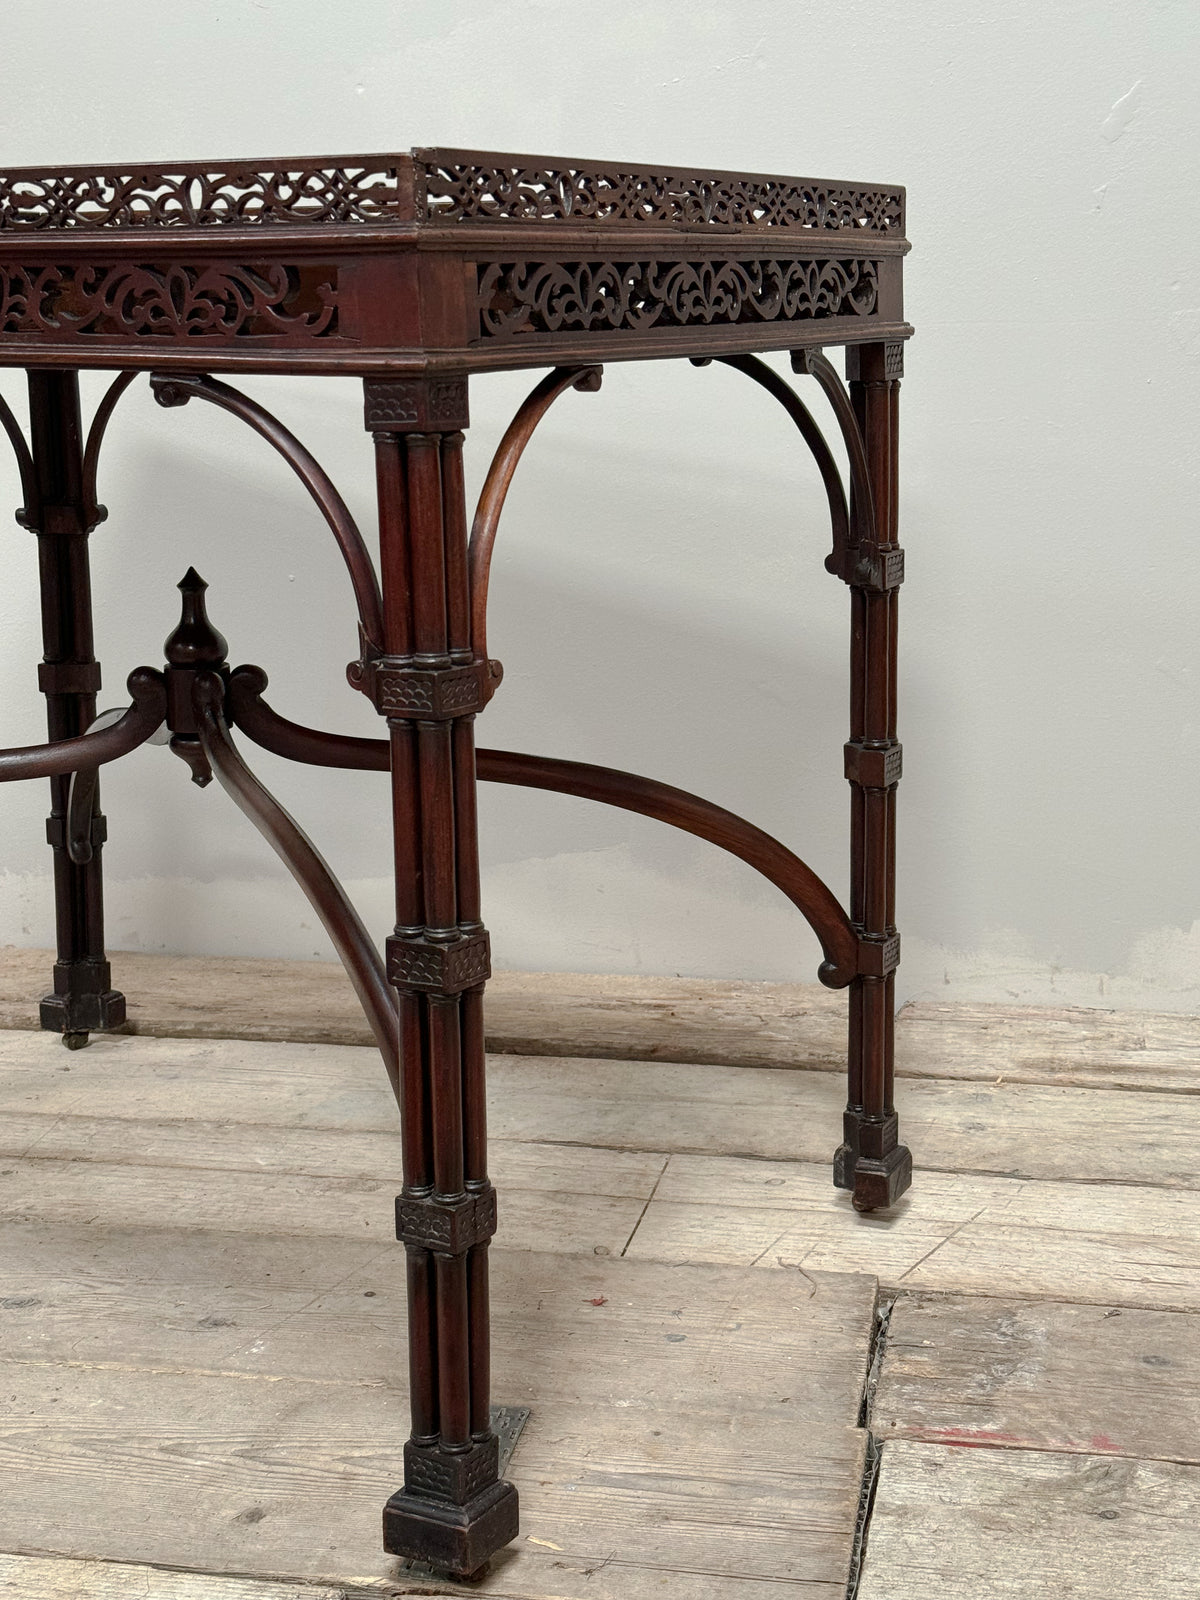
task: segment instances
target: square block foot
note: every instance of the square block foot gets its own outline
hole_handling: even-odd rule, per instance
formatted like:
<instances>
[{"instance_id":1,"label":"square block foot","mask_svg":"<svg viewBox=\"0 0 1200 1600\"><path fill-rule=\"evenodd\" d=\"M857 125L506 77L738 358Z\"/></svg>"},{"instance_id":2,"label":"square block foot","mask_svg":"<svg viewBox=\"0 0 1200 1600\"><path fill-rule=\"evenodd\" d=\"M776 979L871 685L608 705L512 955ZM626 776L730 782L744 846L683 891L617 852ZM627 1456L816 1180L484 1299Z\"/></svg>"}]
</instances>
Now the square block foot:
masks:
<instances>
[{"instance_id":1,"label":"square block foot","mask_svg":"<svg viewBox=\"0 0 1200 1600\"><path fill-rule=\"evenodd\" d=\"M118 991L108 990L100 993L87 992L52 993L41 998L39 1009L39 1020L42 1030L60 1033L65 1036L112 1031L123 1026L126 1020L126 997Z\"/></svg>"},{"instance_id":2,"label":"square block foot","mask_svg":"<svg viewBox=\"0 0 1200 1600\"><path fill-rule=\"evenodd\" d=\"M884 1117L870 1118L850 1109L844 1115L844 1142L835 1153L833 1169L834 1186L852 1191L854 1205L857 1210L868 1211L892 1205L912 1184L912 1159L909 1150L898 1142L898 1120L894 1112Z\"/></svg>"},{"instance_id":3,"label":"square block foot","mask_svg":"<svg viewBox=\"0 0 1200 1600\"><path fill-rule=\"evenodd\" d=\"M518 1493L512 1484L499 1480L463 1506L436 1501L401 1490L389 1499L383 1511L383 1544L388 1554L425 1562L454 1578L468 1577L515 1537L518 1531Z\"/></svg>"},{"instance_id":4,"label":"square block foot","mask_svg":"<svg viewBox=\"0 0 1200 1600\"><path fill-rule=\"evenodd\" d=\"M896 1145L883 1159L860 1156L846 1143L837 1150L834 1159L834 1183L836 1187L852 1191L852 1202L856 1210L865 1212L890 1206L912 1185L912 1160L910 1151L904 1145Z\"/></svg>"},{"instance_id":5,"label":"square block foot","mask_svg":"<svg viewBox=\"0 0 1200 1600\"><path fill-rule=\"evenodd\" d=\"M856 1211L867 1212L891 1206L912 1184L912 1157L907 1147L899 1145L881 1160L859 1157L854 1169L852 1188L852 1203Z\"/></svg>"}]
</instances>

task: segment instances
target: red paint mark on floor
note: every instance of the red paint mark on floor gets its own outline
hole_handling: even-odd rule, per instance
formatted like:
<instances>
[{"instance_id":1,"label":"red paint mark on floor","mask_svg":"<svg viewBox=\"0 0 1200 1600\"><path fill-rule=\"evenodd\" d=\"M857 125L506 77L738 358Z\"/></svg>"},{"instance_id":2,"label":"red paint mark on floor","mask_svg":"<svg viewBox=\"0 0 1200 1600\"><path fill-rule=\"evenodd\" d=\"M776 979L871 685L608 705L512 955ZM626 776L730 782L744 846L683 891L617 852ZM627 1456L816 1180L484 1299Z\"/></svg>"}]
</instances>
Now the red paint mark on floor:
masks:
<instances>
[{"instance_id":1,"label":"red paint mark on floor","mask_svg":"<svg viewBox=\"0 0 1200 1600\"><path fill-rule=\"evenodd\" d=\"M1090 1442L1090 1448L1098 1452L1121 1454L1121 1447L1107 1435L1102 1433L1092 1435Z\"/></svg>"}]
</instances>

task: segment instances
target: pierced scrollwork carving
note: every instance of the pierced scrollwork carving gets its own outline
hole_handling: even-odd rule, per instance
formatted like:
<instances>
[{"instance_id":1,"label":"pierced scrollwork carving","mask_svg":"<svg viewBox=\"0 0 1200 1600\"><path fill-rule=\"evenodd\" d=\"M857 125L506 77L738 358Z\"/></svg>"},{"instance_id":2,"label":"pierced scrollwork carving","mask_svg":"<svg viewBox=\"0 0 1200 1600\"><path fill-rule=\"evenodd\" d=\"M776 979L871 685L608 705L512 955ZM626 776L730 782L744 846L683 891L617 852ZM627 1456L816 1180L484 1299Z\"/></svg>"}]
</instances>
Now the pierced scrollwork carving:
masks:
<instances>
[{"instance_id":1,"label":"pierced scrollwork carving","mask_svg":"<svg viewBox=\"0 0 1200 1600\"><path fill-rule=\"evenodd\" d=\"M426 216L437 222L503 221L540 223L569 220L602 223L641 223L680 227L841 230L858 229L879 233L903 233L905 193L898 189L873 189L809 181L731 174L678 173L581 166L504 166L475 161L447 161L430 152L424 165Z\"/></svg>"},{"instance_id":2,"label":"pierced scrollwork carving","mask_svg":"<svg viewBox=\"0 0 1200 1600\"><path fill-rule=\"evenodd\" d=\"M542 222L574 221L607 225L633 224L692 229L862 231L900 236L904 230L905 195L901 188L750 174L637 168L569 162L551 164L478 152L426 150L383 157L347 156L285 163L248 162L230 166L187 162L163 169L143 167L94 171L14 169L0 174L0 231L99 230L297 224L379 226L421 218L437 223Z\"/></svg>"},{"instance_id":3,"label":"pierced scrollwork carving","mask_svg":"<svg viewBox=\"0 0 1200 1600\"><path fill-rule=\"evenodd\" d=\"M199 227L225 224L316 223L379 223L395 220L399 205L398 166L298 165L263 170L249 166L215 169L185 164L173 169L64 173L40 170L0 174L0 230L107 229L122 227Z\"/></svg>"},{"instance_id":4,"label":"pierced scrollwork carving","mask_svg":"<svg viewBox=\"0 0 1200 1600\"><path fill-rule=\"evenodd\" d=\"M478 302L481 338L505 339L520 335L605 331L641 331L654 327L684 327L824 319L844 315L870 316L878 299L878 270L873 260L604 261L572 262L521 261L481 263L478 269Z\"/></svg>"},{"instance_id":5,"label":"pierced scrollwork carving","mask_svg":"<svg viewBox=\"0 0 1200 1600\"><path fill-rule=\"evenodd\" d=\"M273 336L307 340L337 333L337 276L336 267L272 263L144 264L123 262L103 265L8 264L0 266L0 333L138 339L160 337L210 339Z\"/></svg>"}]
</instances>

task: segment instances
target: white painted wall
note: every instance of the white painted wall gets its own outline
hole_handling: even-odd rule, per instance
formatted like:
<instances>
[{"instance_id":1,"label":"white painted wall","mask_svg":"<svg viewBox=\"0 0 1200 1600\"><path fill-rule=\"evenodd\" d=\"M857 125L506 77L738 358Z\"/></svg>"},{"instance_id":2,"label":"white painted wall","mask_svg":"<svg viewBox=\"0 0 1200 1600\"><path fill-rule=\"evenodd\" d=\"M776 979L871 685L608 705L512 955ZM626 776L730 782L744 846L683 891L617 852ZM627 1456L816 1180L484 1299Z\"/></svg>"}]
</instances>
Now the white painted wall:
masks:
<instances>
[{"instance_id":1,"label":"white painted wall","mask_svg":"<svg viewBox=\"0 0 1200 1600\"><path fill-rule=\"evenodd\" d=\"M1200 9L1190 0L814 3L598 3L262 0L25 4L6 11L0 154L10 164L399 149L440 144L900 181L909 186L908 314L917 327L904 390L903 594L902 993L1200 1008L1197 442L1200 432L1200 96ZM846 792L840 776L847 596L820 566L827 539L814 472L774 404L734 373L672 365L611 366L602 393L563 400L513 487L494 582L493 646L508 674L480 729L483 742L623 765L701 791L794 842L839 891L844 887ZM112 514L92 542L107 704L133 664L158 661L187 563L200 567L234 656L266 666L279 709L319 725L373 733L374 715L341 677L355 641L349 593L329 537L281 463L233 421L196 406L165 414L140 392L114 422L101 488ZM731 860L656 825L561 798L489 788L482 798L487 911L500 964L514 967L811 978L816 944L777 894ZM299 895L220 792L192 790L182 764L146 749L105 775L112 945L130 948L319 956L328 949ZM296 770L265 757L259 763L386 931L387 809L382 779ZM374 515L370 452L352 382L264 379L247 385L320 452L364 524ZM33 540L14 526L5 534L0 629L5 744L41 738ZM40 784L3 790L0 942L44 944L53 938ZM470 447L474 483L529 377L476 381ZM0 497L17 504L16 474L0 460ZM324 624L315 651L298 641L313 616Z\"/></svg>"}]
</instances>

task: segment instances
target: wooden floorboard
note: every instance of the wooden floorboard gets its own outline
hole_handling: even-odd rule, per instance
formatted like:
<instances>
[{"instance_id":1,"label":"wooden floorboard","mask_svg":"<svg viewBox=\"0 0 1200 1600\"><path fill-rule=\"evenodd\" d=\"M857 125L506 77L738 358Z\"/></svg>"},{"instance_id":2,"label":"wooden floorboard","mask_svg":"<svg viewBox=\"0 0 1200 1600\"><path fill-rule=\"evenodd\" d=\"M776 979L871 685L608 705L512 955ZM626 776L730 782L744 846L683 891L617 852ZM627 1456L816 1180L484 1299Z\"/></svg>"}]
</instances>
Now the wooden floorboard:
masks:
<instances>
[{"instance_id":1,"label":"wooden floorboard","mask_svg":"<svg viewBox=\"0 0 1200 1600\"><path fill-rule=\"evenodd\" d=\"M845 1091L840 1079L826 1073L745 1068L737 1072L712 1066L525 1056L496 1058L491 1080L492 1125L499 1136L778 1160L829 1161L840 1133ZM899 1085L896 1098L904 1137L920 1170L1059 1180L1199 1188L1200 1099L1140 1093L909 1079Z\"/></svg>"},{"instance_id":2,"label":"wooden floorboard","mask_svg":"<svg viewBox=\"0 0 1200 1600\"><path fill-rule=\"evenodd\" d=\"M1184 1095L1200 1095L1200 1019L1197 1015L1066 1007L1007 1006L968 1002L941 1003L915 1002L904 1007L897 1022L898 1070L936 1077L991 1080L1002 1076L1005 1082L1167 1092Z\"/></svg>"},{"instance_id":3,"label":"wooden floorboard","mask_svg":"<svg viewBox=\"0 0 1200 1600\"><path fill-rule=\"evenodd\" d=\"M0 1331L7 1360L221 1373L364 1386L394 1386L406 1360L403 1252L395 1245L352 1244L320 1235L258 1235L185 1228L114 1226L102 1215L92 1223L31 1222L4 1228ZM495 1392L501 1404L530 1404L539 1398L639 1411L663 1406L673 1397L693 1411L765 1410L834 1427L856 1416L866 1368L874 1293L873 1279L849 1274L816 1275L802 1290L763 1273L493 1249ZM534 1370L529 1363L535 1352L552 1352Z\"/></svg>"},{"instance_id":4,"label":"wooden floorboard","mask_svg":"<svg viewBox=\"0 0 1200 1600\"><path fill-rule=\"evenodd\" d=\"M350 1591L344 1586L302 1585L172 1570L144 1565L6 1554L0 1553L0 1596L7 1600L357 1600L363 1596L379 1600L380 1589Z\"/></svg>"},{"instance_id":5,"label":"wooden floorboard","mask_svg":"<svg viewBox=\"0 0 1200 1600\"><path fill-rule=\"evenodd\" d=\"M828 1156L839 1124L840 997L769 985L634 993L622 980L561 979L557 1016L538 977L520 980L509 1025L523 1052L490 1062L492 1166L502 1202L496 1273L496 1399L536 1408L512 1467L525 1503L521 1541L469 1590L387 1563L378 1553L378 1505L398 1481L404 1406L404 1308L390 1206L400 1178L395 1108L373 1049L201 1037L104 1038L73 1054L39 1032L0 1034L0 1382L13 1400L0 1427L0 1593L36 1600L291 1600L485 1592L493 1600L750 1600L788 1588L814 1600L843 1600L865 1443L857 1415L867 1364L875 1278L895 1301L870 1418L884 1451L860 1600L1181 1594L1200 1560L1196 1498L1200 1427L1200 1225L1196 1019L912 1006L899 1019L907 1070L899 1106L918 1169L914 1190L890 1214L859 1217L830 1183ZM164 961L158 1008L205 1011L223 974ZM754 1000L756 1041L737 1068L679 1060L715 1004L712 1055L738 1058L738 1028ZM591 1059L564 1059L544 1047L570 1037L612 1040Z\"/></svg>"},{"instance_id":6,"label":"wooden floorboard","mask_svg":"<svg viewBox=\"0 0 1200 1600\"><path fill-rule=\"evenodd\" d=\"M860 1218L831 1184L827 1161L789 1161L694 1152L700 1129L710 1147L737 1147L758 1127L766 1149L792 1135L824 1145L836 1121L832 1103L820 1119L799 1112L822 1075L525 1057L494 1059L491 1081L494 1168L501 1195L501 1241L509 1248L578 1251L669 1261L869 1273L890 1287L1200 1311L1200 1190L1134 1183L1040 1180L920 1169L913 1191L890 1213ZM108 1227L134 1225L149 1213L167 1225L241 1232L310 1233L370 1242L391 1237L390 1206L398 1175L395 1112L374 1052L344 1047L105 1038L82 1052L67 1052L43 1035L9 1033L0 1041L0 1215L72 1222L103 1214ZM1132 1096L1077 1090L1049 1091L1117 1109ZM1019 1116L1030 1146L1061 1147ZM658 1148L612 1150L624 1141ZM1017 1106L1029 1089L1009 1090Z\"/></svg>"},{"instance_id":7,"label":"wooden floorboard","mask_svg":"<svg viewBox=\"0 0 1200 1600\"><path fill-rule=\"evenodd\" d=\"M281 1175L51 1158L5 1163L3 1181L24 1181L23 1208L3 1228L0 1385L9 1398L0 1432L0 1547L18 1553L158 1564L203 1572L319 1580L414 1595L448 1587L403 1573L378 1552L379 1507L401 1480L406 1417L402 1251L374 1222L388 1213L394 1185L286 1174L284 1191L243 1189ZM523 1496L522 1539L471 1592L529 1600L636 1600L661 1593L732 1600L783 1585L824 1600L842 1600L857 1509L864 1436L857 1424L875 1301L874 1280L840 1274L796 1287L775 1275L623 1260L616 1254L552 1255L495 1250L495 1392L502 1401L534 1405L511 1470ZM580 1213L594 1212L598 1197L580 1194L572 1201ZM262 1230L278 1215L287 1229L270 1237Z\"/></svg>"},{"instance_id":8,"label":"wooden floorboard","mask_svg":"<svg viewBox=\"0 0 1200 1600\"><path fill-rule=\"evenodd\" d=\"M51 1036L0 1031L0 1152L81 1155L112 1140L102 1123L131 1117L146 1125L145 1138L187 1165L191 1143L218 1162L325 1172L334 1150L321 1148L320 1129L340 1131L339 1159L361 1162L356 1173L379 1172L397 1125L395 1106L374 1050L307 1044L280 1053L268 1043L99 1038L86 1051L66 1052ZM614 1172L636 1167L639 1150L650 1164L667 1151L826 1163L840 1128L843 1087L830 1073L659 1063L531 1056L496 1056L489 1066L490 1126L497 1141L542 1143L541 1159L567 1166L569 1157L549 1153L553 1144L615 1149ZM907 1080L897 1092L904 1134L922 1171L1200 1189L1200 1097L954 1081ZM188 1123L181 1122L178 1094L181 1075L188 1082ZM275 1137L281 1119L296 1130L294 1148ZM229 1124L223 1139L212 1138L212 1126ZM352 1132L363 1136L353 1150L344 1137Z\"/></svg>"},{"instance_id":9,"label":"wooden floorboard","mask_svg":"<svg viewBox=\"0 0 1200 1600\"><path fill-rule=\"evenodd\" d=\"M841 1070L845 1051L846 997L816 984L779 984L648 977L498 971L488 985L485 1012L489 1048L506 1053L564 1054ZM373 1038L342 967L335 963L111 952L114 982L127 996L130 1032L173 1037L224 1038L369 1045ZM37 1028L37 997L48 988L54 954L7 947L0 950L0 1028Z\"/></svg>"},{"instance_id":10,"label":"wooden floorboard","mask_svg":"<svg viewBox=\"0 0 1200 1600\"><path fill-rule=\"evenodd\" d=\"M845 1053L846 995L817 985L581 974L497 972L487 989L486 1022L490 1049L501 1052L842 1072ZM903 1008L897 1023L897 1073L903 1077L1095 1087L1200 1095L1200 1017L1084 1008L917 1002ZM367 1045L372 1040L342 967L333 963L112 952L114 980L127 996L132 1032L176 1037L231 1038ZM37 1027L37 998L49 985L52 953L7 947L0 950L0 1029Z\"/></svg>"},{"instance_id":11,"label":"wooden floorboard","mask_svg":"<svg viewBox=\"0 0 1200 1600\"><path fill-rule=\"evenodd\" d=\"M1200 1465L1200 1315L1075 1304L1063 1302L901 1294L893 1307L871 1430L882 1440L906 1438L940 1443L1128 1456Z\"/></svg>"},{"instance_id":12,"label":"wooden floorboard","mask_svg":"<svg viewBox=\"0 0 1200 1600\"><path fill-rule=\"evenodd\" d=\"M1093 1600L1189 1600L1199 1589L1200 1468L1169 1463L1090 1455L965 1448L896 1440L884 1447L858 1600L1025 1600L1033 1596Z\"/></svg>"},{"instance_id":13,"label":"wooden floorboard","mask_svg":"<svg viewBox=\"0 0 1200 1600\"><path fill-rule=\"evenodd\" d=\"M193 1569L344 1581L388 1576L390 1565L379 1549L380 1511L386 1496L402 1482L408 1403L402 1386L302 1383L286 1376L258 1382L216 1373L0 1362L0 1378L11 1398L0 1432L0 1463L7 1484L0 1506L0 1545L8 1549L167 1563ZM522 1539L475 1592L561 1593L543 1552L557 1550L582 1587L585 1567L641 1568L664 1575L693 1573L729 1580L801 1583L834 1594L844 1572L855 1515L863 1436L850 1420L835 1427L804 1426L802 1449L795 1420L762 1409L734 1407L720 1415L687 1409L678 1390L662 1396L669 1409L639 1411L543 1399L522 1434L510 1473L522 1496ZM546 1357L533 1349L526 1356L531 1373Z\"/></svg>"},{"instance_id":14,"label":"wooden floorboard","mask_svg":"<svg viewBox=\"0 0 1200 1600\"><path fill-rule=\"evenodd\" d=\"M149 1215L167 1225L249 1233L271 1232L384 1242L394 1237L394 1196L399 1186L399 1173L377 1179L310 1177L303 1175L136 1165L126 1162L70 1161L6 1158L0 1173L0 1219L38 1218L87 1222L94 1218L111 1227L133 1226ZM503 1199L500 1239L515 1248L536 1249L551 1243L559 1250L620 1255L644 1207L635 1199L509 1187Z\"/></svg>"},{"instance_id":15,"label":"wooden floorboard","mask_svg":"<svg viewBox=\"0 0 1200 1600\"><path fill-rule=\"evenodd\" d=\"M911 1193L887 1214L857 1217L843 1195L830 1191L827 1169L812 1165L673 1155L628 1250L632 1257L751 1265L764 1269L868 1271L891 1287L1200 1311L1200 1195L1193 1191L1016 1180L930 1173L919 1174Z\"/></svg>"}]
</instances>

